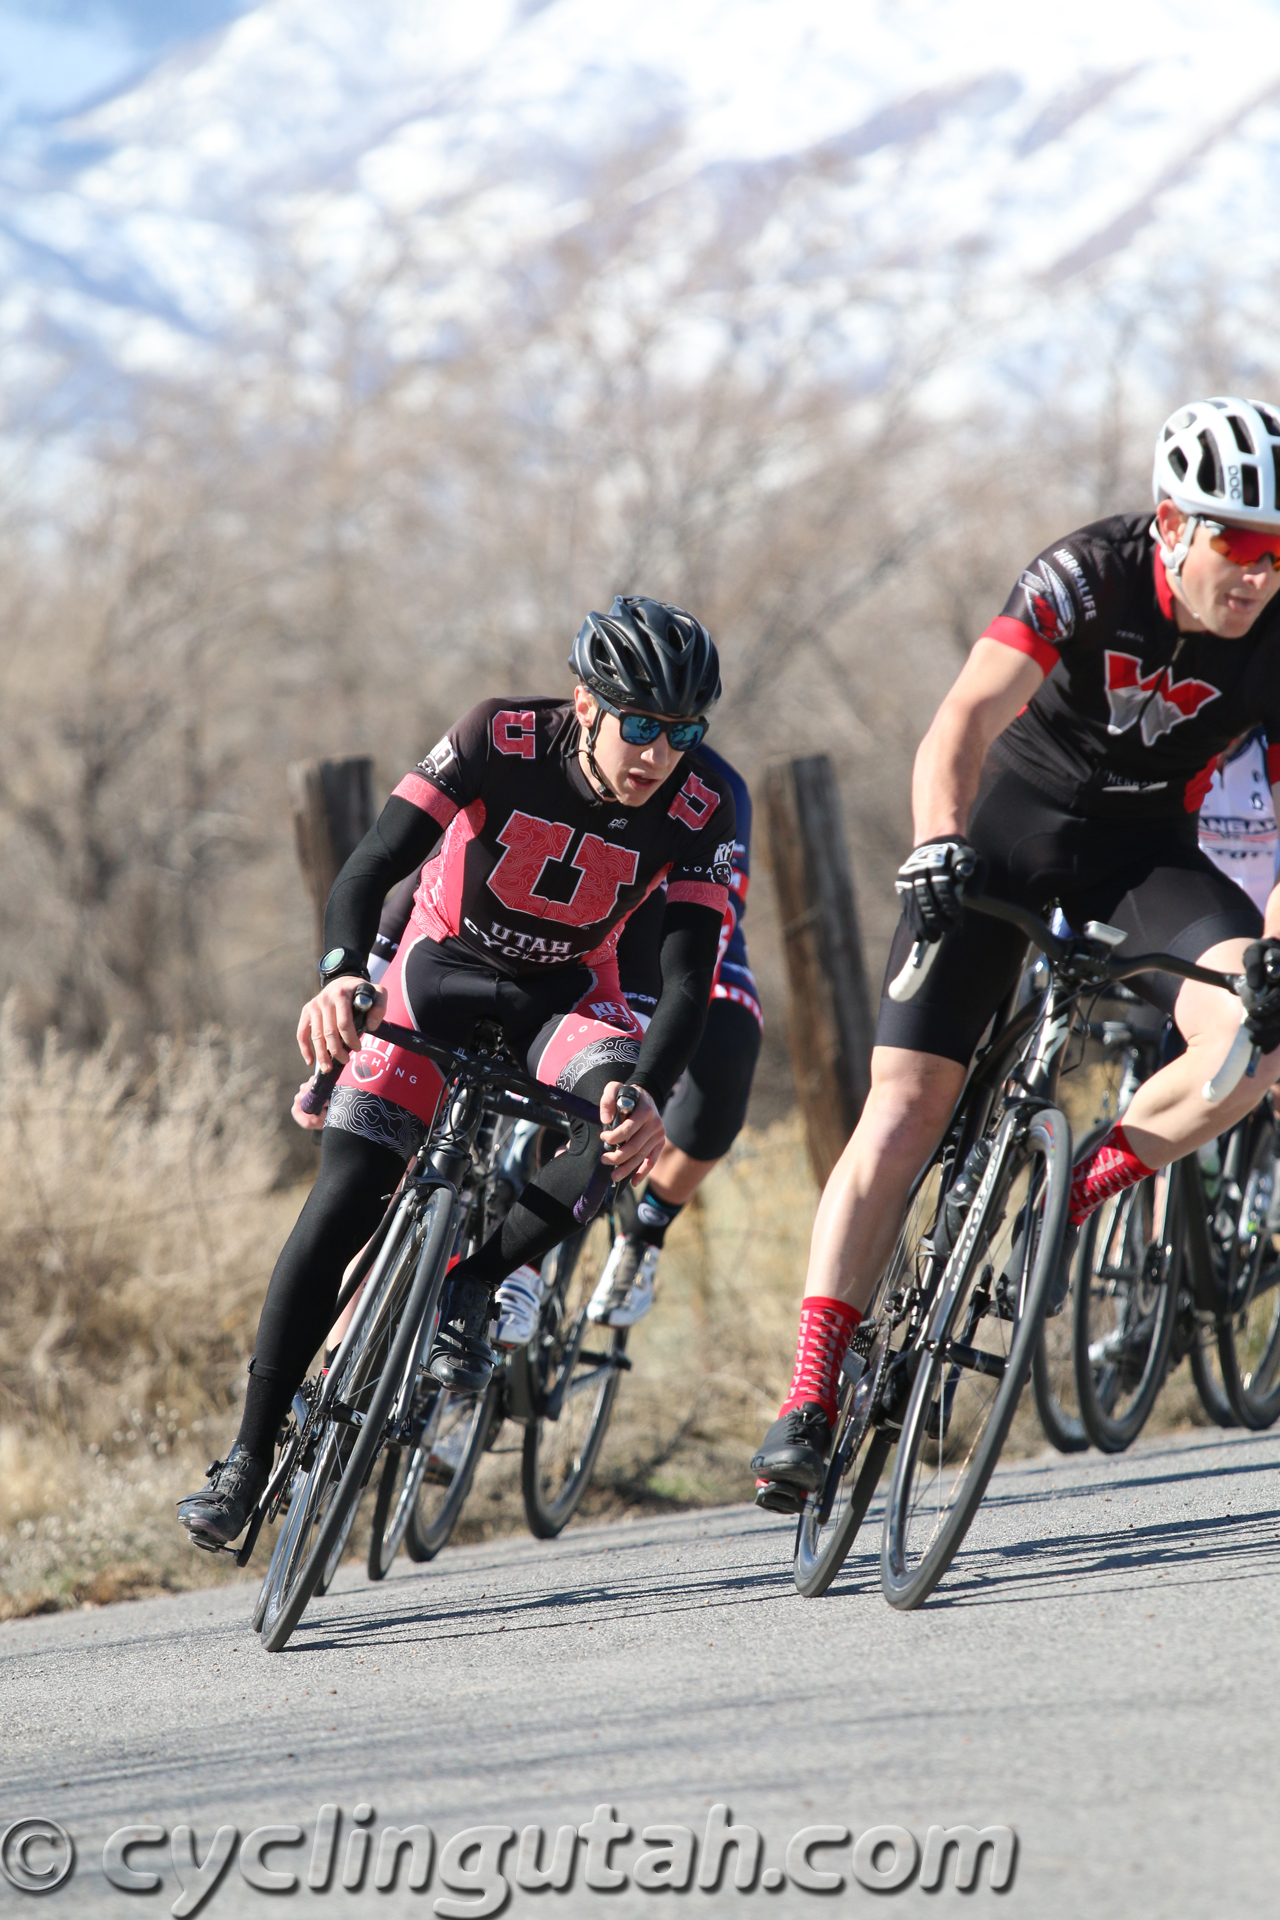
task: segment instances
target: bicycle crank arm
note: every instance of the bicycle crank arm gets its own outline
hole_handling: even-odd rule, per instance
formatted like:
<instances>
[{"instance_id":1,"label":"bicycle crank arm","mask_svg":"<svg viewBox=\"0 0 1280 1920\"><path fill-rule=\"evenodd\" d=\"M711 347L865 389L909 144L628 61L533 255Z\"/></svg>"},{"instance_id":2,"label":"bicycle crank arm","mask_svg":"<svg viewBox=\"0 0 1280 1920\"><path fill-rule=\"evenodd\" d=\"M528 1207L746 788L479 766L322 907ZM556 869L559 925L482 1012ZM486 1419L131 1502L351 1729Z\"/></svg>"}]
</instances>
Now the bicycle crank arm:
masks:
<instances>
[{"instance_id":1,"label":"bicycle crank arm","mask_svg":"<svg viewBox=\"0 0 1280 1920\"><path fill-rule=\"evenodd\" d=\"M589 1362L595 1365L611 1367L618 1370L628 1371L632 1369L633 1361L625 1352L611 1353L598 1353L586 1351L580 1351L577 1357L580 1362Z\"/></svg>"},{"instance_id":2,"label":"bicycle crank arm","mask_svg":"<svg viewBox=\"0 0 1280 1920\"><path fill-rule=\"evenodd\" d=\"M252 1555L265 1520L265 1510L260 1504L251 1517L244 1541L240 1548L234 1552L234 1562L241 1569L247 1565Z\"/></svg>"},{"instance_id":3,"label":"bicycle crank arm","mask_svg":"<svg viewBox=\"0 0 1280 1920\"><path fill-rule=\"evenodd\" d=\"M323 1410L329 1418L339 1423L355 1428L364 1426L366 1416L364 1412L353 1407L334 1396Z\"/></svg>"},{"instance_id":4,"label":"bicycle crank arm","mask_svg":"<svg viewBox=\"0 0 1280 1920\"><path fill-rule=\"evenodd\" d=\"M982 1351L961 1343L947 1342L942 1353L944 1363L975 1372L997 1379L1003 1378L1005 1370L1005 1360L1001 1356ZM932 1350L937 1351L935 1344L930 1342Z\"/></svg>"}]
</instances>

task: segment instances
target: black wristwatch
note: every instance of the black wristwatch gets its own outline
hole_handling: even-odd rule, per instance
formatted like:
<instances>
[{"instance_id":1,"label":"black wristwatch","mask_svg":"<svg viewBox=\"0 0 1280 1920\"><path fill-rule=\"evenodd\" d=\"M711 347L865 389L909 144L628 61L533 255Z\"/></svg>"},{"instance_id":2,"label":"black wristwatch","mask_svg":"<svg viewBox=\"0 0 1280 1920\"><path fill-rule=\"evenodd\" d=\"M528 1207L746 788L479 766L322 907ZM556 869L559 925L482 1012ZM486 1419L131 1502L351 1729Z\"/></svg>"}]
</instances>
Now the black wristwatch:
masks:
<instances>
[{"instance_id":1,"label":"black wristwatch","mask_svg":"<svg viewBox=\"0 0 1280 1920\"><path fill-rule=\"evenodd\" d=\"M335 948L326 953L318 963L320 987L325 989L333 980L346 976L353 976L368 981L370 977L365 959L351 950L343 948Z\"/></svg>"}]
</instances>

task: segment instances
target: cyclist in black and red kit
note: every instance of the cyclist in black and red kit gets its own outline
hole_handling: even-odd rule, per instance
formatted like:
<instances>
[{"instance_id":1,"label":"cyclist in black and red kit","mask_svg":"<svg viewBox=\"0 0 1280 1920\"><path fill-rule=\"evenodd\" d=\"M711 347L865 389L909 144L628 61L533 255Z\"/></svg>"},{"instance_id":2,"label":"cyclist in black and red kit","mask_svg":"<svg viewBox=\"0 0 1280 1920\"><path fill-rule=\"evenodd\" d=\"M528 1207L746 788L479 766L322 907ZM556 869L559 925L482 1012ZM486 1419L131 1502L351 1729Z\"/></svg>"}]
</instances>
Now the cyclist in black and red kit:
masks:
<instances>
[{"instance_id":1,"label":"cyclist in black and red kit","mask_svg":"<svg viewBox=\"0 0 1280 1920\"><path fill-rule=\"evenodd\" d=\"M642 1192L625 1183L617 1199L618 1233L586 1311L590 1320L614 1327L631 1327L653 1306L657 1265L667 1231L718 1161L728 1152L744 1124L764 1021L748 958L743 924L750 881L751 800L745 782L730 763L704 744L699 756L733 791L736 819L728 897L706 1023L699 1044L662 1112L667 1139ZM642 1027L652 1018L662 992L661 953L667 903L667 887L661 884L628 918L616 951L621 994ZM509 1347L525 1345L535 1331L542 1302L542 1278L532 1267L524 1267L505 1278L494 1299L500 1313L497 1344ZM379 980L397 955L413 910L418 877L412 874L387 895L370 959L371 977ZM295 1100L294 1116L303 1127L321 1124L304 1114Z\"/></svg>"},{"instance_id":2,"label":"cyclist in black and red kit","mask_svg":"<svg viewBox=\"0 0 1280 1920\"><path fill-rule=\"evenodd\" d=\"M217 1547L237 1537L267 1482L278 1427L331 1322L343 1271L376 1226L386 1199L428 1131L442 1083L431 1064L376 1038L382 1018L414 1027L445 1046L467 1045L479 1020L495 1020L534 1076L600 1103L600 1123L572 1122L570 1146L538 1173L489 1239L450 1274L427 1367L440 1384L457 1391L482 1390L497 1358L485 1341L495 1290L507 1274L547 1252L575 1226L573 1212L603 1154L616 1181L648 1173L665 1140L659 1111L695 1049L704 1023L726 902L735 825L732 788L696 755L720 689L718 654L705 629L685 611L651 600L617 598L608 616L590 614L572 647L573 699L486 700L466 714L400 784L338 877L327 904L320 993L303 1008L297 1038L309 1067L346 1063L329 1105L317 1182L275 1267L259 1325L238 1441L203 1491L178 1504L195 1544ZM630 1014L617 979L616 948L626 917L664 881L668 890L660 956L661 994L647 1030ZM351 1009L389 888L425 864L406 936L382 983L362 1041ZM628 1081L641 1095L631 1118L616 1121L616 1096Z\"/></svg>"},{"instance_id":3,"label":"cyclist in black and red kit","mask_svg":"<svg viewBox=\"0 0 1280 1920\"><path fill-rule=\"evenodd\" d=\"M943 1134L982 1032L1017 975L1025 943L1009 925L962 912L960 867L976 854L983 891L1042 912L1057 901L1073 928L1097 918L1129 935L1118 953L1158 949L1249 977L1253 1004L1246 1023L1265 1056L1255 1077L1212 1108L1202 1092L1234 1036L1240 1006L1227 991L1152 976L1149 996L1174 1013L1187 1050L1140 1088L1120 1123L1074 1168L1069 1217L1075 1227L1106 1198L1221 1132L1259 1101L1280 1068L1280 888L1272 892L1265 914L1199 850L1196 817L1219 753L1256 724L1274 740L1280 704L1280 408L1223 397L1182 408L1161 429L1153 468L1156 512L1104 519L1054 543L1023 572L1002 613L979 640L919 748L912 787L917 845L897 875L903 913L888 965L890 982L908 965L915 941L940 942L932 969L911 1000L882 999L868 1103L817 1209L792 1387L754 1462L761 1505L794 1511L820 1482L842 1357L896 1237L911 1182Z\"/></svg>"}]
</instances>

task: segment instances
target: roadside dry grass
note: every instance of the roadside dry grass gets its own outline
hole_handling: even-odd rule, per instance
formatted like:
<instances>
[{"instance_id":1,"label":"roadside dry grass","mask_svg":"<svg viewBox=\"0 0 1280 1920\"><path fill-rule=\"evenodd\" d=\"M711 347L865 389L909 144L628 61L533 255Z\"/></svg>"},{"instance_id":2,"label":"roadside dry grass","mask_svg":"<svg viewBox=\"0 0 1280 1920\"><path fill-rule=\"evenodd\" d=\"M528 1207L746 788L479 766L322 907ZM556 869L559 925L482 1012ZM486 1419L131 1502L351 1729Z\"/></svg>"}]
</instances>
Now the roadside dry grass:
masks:
<instances>
[{"instance_id":1,"label":"roadside dry grass","mask_svg":"<svg viewBox=\"0 0 1280 1920\"><path fill-rule=\"evenodd\" d=\"M296 1214L303 1190L282 1187L272 1092L258 1087L249 1058L210 1039L165 1050L147 1071L107 1047L92 1056L63 1056L51 1042L37 1062L0 1021L0 1147L23 1172L0 1234L0 1617L224 1580L235 1570L191 1550L173 1520L173 1503L229 1439L268 1267ZM745 1462L785 1383L814 1195L797 1120L747 1134L674 1229L663 1264L661 1306L632 1339L636 1370L627 1377L589 1511L597 1514L746 1497L751 1485ZM464 1521L463 1538L521 1527L517 1457L500 1452L486 1459ZM520 1430L509 1427L502 1446L517 1445Z\"/></svg>"},{"instance_id":2,"label":"roadside dry grass","mask_svg":"<svg viewBox=\"0 0 1280 1920\"><path fill-rule=\"evenodd\" d=\"M63 1055L51 1041L35 1061L0 1017L0 1149L17 1175L0 1229L0 1618L238 1578L230 1563L193 1552L173 1519L173 1501L201 1480L204 1463L230 1441L266 1275L305 1190L284 1184L274 1090L261 1086L251 1054L211 1038L160 1048L147 1066L119 1057L111 1043L90 1056ZM787 1383L815 1194L797 1114L766 1129L747 1130L668 1235L656 1310L631 1336L632 1360L583 1517L606 1517L747 1499L753 1485L747 1462ZM509 1425L482 1465L456 1537L473 1540L524 1527L519 1491L519 1428ZM1168 1385L1152 1423L1155 1430L1201 1418L1185 1365ZM1040 1453L1045 1444L1028 1395L1009 1441L1010 1453ZM1105 1099L1105 1081L1085 1075L1070 1092L1076 1126ZM359 1526L351 1550L365 1551Z\"/></svg>"}]
</instances>

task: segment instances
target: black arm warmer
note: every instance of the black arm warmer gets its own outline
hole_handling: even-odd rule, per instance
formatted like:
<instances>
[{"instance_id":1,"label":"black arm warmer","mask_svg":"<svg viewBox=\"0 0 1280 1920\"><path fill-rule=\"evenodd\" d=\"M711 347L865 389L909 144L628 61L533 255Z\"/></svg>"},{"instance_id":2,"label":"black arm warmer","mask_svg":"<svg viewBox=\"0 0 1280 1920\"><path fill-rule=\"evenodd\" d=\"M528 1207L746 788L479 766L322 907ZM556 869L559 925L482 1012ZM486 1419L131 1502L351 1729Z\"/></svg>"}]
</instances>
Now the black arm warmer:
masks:
<instances>
[{"instance_id":1,"label":"black arm warmer","mask_svg":"<svg viewBox=\"0 0 1280 1920\"><path fill-rule=\"evenodd\" d=\"M378 820L347 860L336 879L327 902L324 927L326 949L339 948L366 955L373 946L385 897L390 888L420 867L441 839L444 829L429 813L394 795L386 803Z\"/></svg>"},{"instance_id":2,"label":"black arm warmer","mask_svg":"<svg viewBox=\"0 0 1280 1920\"><path fill-rule=\"evenodd\" d=\"M714 978L723 915L711 908L682 902L668 906L665 914L660 957L662 985L657 1007L644 1037L632 1082L646 1089L661 1110L693 1054L703 1031Z\"/></svg>"}]
</instances>

